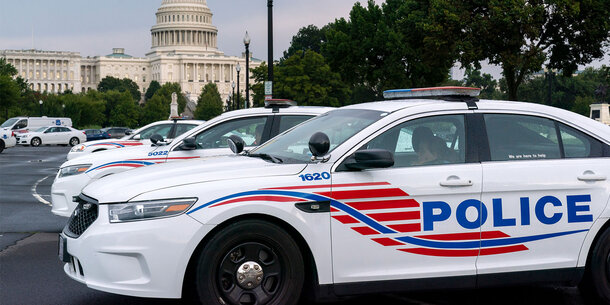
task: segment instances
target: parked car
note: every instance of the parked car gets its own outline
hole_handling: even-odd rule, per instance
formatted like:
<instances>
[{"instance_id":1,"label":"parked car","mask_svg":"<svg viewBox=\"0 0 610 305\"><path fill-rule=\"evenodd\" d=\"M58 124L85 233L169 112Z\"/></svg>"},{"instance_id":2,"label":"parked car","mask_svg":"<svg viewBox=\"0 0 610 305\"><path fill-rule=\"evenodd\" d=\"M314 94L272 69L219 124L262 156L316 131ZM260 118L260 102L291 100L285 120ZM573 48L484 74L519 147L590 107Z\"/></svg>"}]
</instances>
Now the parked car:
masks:
<instances>
[{"instance_id":1,"label":"parked car","mask_svg":"<svg viewBox=\"0 0 610 305\"><path fill-rule=\"evenodd\" d=\"M131 134L131 129L130 129L126 127L108 127L106 128L102 128L101 130L109 134L111 138L116 138L116 139L124 137L127 135Z\"/></svg>"},{"instance_id":2,"label":"parked car","mask_svg":"<svg viewBox=\"0 0 610 305\"><path fill-rule=\"evenodd\" d=\"M386 92L396 100L350 105L313 118L253 149L239 153L244 141L233 135L229 141L236 155L142 167L97 180L83 189L76 209L60 236L60 254L67 276L96 290L141 297L180 298L190 293L202 304L224 304L295 305L304 291L315 298L325 299L357 294L469 288L536 283L580 284L582 294L596 304L610 304L610 127L572 112L539 104L476 99L477 88L424 88ZM194 143L184 140L184 149Z\"/></svg>"},{"instance_id":3,"label":"parked car","mask_svg":"<svg viewBox=\"0 0 610 305\"><path fill-rule=\"evenodd\" d=\"M263 143L276 135L301 123L317 115L327 112L334 108L326 107L296 106L270 104L265 108L252 108L227 112L220 115L179 136L171 142L155 142L150 145L145 145L128 148L117 149L85 155L68 161L61 165L51 189L52 212L57 215L66 217L70 216L77 204L73 199L88 184L98 179L139 167L168 162L172 163L192 159L208 159L212 157L232 154L227 142L228 137L238 135L246 141L245 146L252 148Z\"/></svg>"},{"instance_id":4,"label":"parked car","mask_svg":"<svg viewBox=\"0 0 610 305\"><path fill-rule=\"evenodd\" d=\"M86 141L86 136L84 132L71 127L59 126L61 127L53 126L48 126L42 127L34 131L22 134L18 141L18 144L35 146L55 144L74 146Z\"/></svg>"},{"instance_id":5,"label":"parked car","mask_svg":"<svg viewBox=\"0 0 610 305\"><path fill-rule=\"evenodd\" d=\"M160 135L167 142L171 142L176 137L196 127L205 122L201 120L165 120L152 123L136 130L131 134L116 140L100 140L84 143L76 146L71 149L67 156L68 160L86 155L90 153L94 153L113 149L138 146L151 144L150 137L155 134Z\"/></svg>"},{"instance_id":6,"label":"parked car","mask_svg":"<svg viewBox=\"0 0 610 305\"><path fill-rule=\"evenodd\" d=\"M19 138L24 134L37 129L41 127L48 126L61 126L72 127L72 122L71 118L61 117L49 117L44 116L40 117L17 117L11 118L5 121L0 127L1 128L5 128L13 131L16 138L16 142L19 143Z\"/></svg>"},{"instance_id":7,"label":"parked car","mask_svg":"<svg viewBox=\"0 0 610 305\"><path fill-rule=\"evenodd\" d=\"M86 129L82 131L84 131L87 138L87 142L91 141L108 139L112 137L106 132L98 129Z\"/></svg>"},{"instance_id":8,"label":"parked car","mask_svg":"<svg viewBox=\"0 0 610 305\"><path fill-rule=\"evenodd\" d=\"M0 153L6 148L14 147L16 144L16 138L14 132L8 128L0 128Z\"/></svg>"}]
</instances>

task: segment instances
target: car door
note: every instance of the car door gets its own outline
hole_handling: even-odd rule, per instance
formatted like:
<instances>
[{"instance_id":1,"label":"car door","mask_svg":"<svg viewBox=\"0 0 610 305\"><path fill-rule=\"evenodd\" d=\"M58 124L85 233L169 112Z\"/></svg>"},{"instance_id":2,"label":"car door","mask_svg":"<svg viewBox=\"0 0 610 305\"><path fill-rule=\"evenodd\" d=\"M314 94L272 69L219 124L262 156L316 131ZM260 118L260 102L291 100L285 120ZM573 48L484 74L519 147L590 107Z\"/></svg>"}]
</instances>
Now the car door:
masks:
<instances>
[{"instance_id":1,"label":"car door","mask_svg":"<svg viewBox=\"0 0 610 305\"><path fill-rule=\"evenodd\" d=\"M332 177L332 191L330 196L341 203L341 208L332 211L333 272L335 284L387 280L407 280L393 282L399 285L390 289L414 288L430 288L426 285L461 287L474 287L476 271L475 264L479 251L480 221L485 215L480 212L481 166L467 141L467 111L459 111L434 115L430 114L398 121L377 132L358 149L383 149L394 153L394 165L389 168L357 171L349 170L342 164L338 166ZM435 147L435 158L426 157L423 144ZM426 281L420 279L446 277L443 281Z\"/></svg>"},{"instance_id":2,"label":"car door","mask_svg":"<svg viewBox=\"0 0 610 305\"><path fill-rule=\"evenodd\" d=\"M610 176L610 169L607 158L602 158L604 144L584 132L569 126L567 122L561 122L539 115L485 112L484 117L489 150L482 165L484 178L483 182L482 199L489 217L482 227L483 232L488 231L495 232L495 236L482 237L481 253L476 265L483 285L510 279L496 275L503 272L508 277L516 272L554 269L563 273L546 273L556 280L563 280L562 276L571 276L576 265L583 242L589 230L604 208L610 195L606 178Z\"/></svg>"},{"instance_id":3,"label":"car door","mask_svg":"<svg viewBox=\"0 0 610 305\"><path fill-rule=\"evenodd\" d=\"M181 150L181 143L173 143L169 153L165 150L158 153L167 154L167 161L171 161L198 158L219 156L222 155L228 155L232 153L228 146L227 139L232 135L240 136L244 141L247 147L252 147L256 145L257 136L257 132L261 130L264 131L270 129L273 116L265 114L228 119L209 126L194 136L197 149L191 150Z\"/></svg>"},{"instance_id":4,"label":"car door","mask_svg":"<svg viewBox=\"0 0 610 305\"><path fill-rule=\"evenodd\" d=\"M57 143L60 144L68 144L71 137L75 137L77 135L74 135L70 129L65 127L56 127L54 128L58 129Z\"/></svg>"},{"instance_id":5,"label":"car door","mask_svg":"<svg viewBox=\"0 0 610 305\"><path fill-rule=\"evenodd\" d=\"M45 144L58 144L59 142L59 132L58 127L51 127L44 131L43 135L42 143Z\"/></svg>"}]
</instances>

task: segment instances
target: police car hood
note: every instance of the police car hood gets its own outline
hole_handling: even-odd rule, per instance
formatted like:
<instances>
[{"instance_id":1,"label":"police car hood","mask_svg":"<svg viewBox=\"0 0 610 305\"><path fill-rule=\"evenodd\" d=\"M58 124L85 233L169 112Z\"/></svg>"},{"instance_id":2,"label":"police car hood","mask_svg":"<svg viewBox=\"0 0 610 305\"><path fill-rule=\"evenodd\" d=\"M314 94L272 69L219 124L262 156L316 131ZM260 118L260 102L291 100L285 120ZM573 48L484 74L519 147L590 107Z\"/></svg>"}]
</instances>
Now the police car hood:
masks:
<instances>
[{"instance_id":1,"label":"police car hood","mask_svg":"<svg viewBox=\"0 0 610 305\"><path fill-rule=\"evenodd\" d=\"M144 167L108 176L93 182L83 189L82 194L97 199L100 203L125 202L141 194L161 189L184 185L213 181L261 177L291 175L297 174L305 168L307 164L276 164L258 158L235 155L220 157L167 163Z\"/></svg>"}]
</instances>

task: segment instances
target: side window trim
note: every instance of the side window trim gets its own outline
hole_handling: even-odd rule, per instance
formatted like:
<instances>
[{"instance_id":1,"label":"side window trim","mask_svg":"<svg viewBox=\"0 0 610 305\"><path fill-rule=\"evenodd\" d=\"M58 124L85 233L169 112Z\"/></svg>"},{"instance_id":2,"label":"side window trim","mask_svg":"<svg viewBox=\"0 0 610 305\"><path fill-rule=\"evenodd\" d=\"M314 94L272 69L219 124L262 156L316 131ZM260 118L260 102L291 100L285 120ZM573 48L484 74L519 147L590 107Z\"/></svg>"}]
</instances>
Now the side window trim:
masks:
<instances>
[{"instance_id":1,"label":"side window trim","mask_svg":"<svg viewBox=\"0 0 610 305\"><path fill-rule=\"evenodd\" d=\"M490 150L484 118L482 113L467 113L465 122L467 147L466 150L466 163L478 163L491 160Z\"/></svg>"},{"instance_id":2,"label":"side window trim","mask_svg":"<svg viewBox=\"0 0 610 305\"><path fill-rule=\"evenodd\" d=\"M558 121L554 120L553 121L555 126L556 134L559 146L560 152L560 159L566 159L565 150L561 133L560 123Z\"/></svg>"}]
</instances>

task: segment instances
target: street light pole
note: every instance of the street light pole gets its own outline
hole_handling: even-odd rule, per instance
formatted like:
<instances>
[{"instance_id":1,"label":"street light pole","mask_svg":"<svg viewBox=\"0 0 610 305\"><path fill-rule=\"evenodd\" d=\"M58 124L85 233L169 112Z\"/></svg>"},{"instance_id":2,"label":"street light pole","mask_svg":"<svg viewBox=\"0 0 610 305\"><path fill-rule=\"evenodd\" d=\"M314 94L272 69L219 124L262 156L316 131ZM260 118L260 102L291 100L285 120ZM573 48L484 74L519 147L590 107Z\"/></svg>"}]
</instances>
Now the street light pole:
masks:
<instances>
[{"instance_id":1,"label":"street light pole","mask_svg":"<svg viewBox=\"0 0 610 305\"><path fill-rule=\"evenodd\" d=\"M232 92L231 99L232 103L230 107L231 110L234 110L235 106L234 103L235 105L235 85L236 87L235 81L233 81L231 87L232 85Z\"/></svg>"},{"instance_id":2,"label":"street light pole","mask_svg":"<svg viewBox=\"0 0 610 305\"><path fill-rule=\"evenodd\" d=\"M237 75L237 99L235 105L236 103L236 108L239 109L240 97L240 88L239 90L240 82L240 75L241 67L238 62L236 67Z\"/></svg>"},{"instance_id":3,"label":"street light pole","mask_svg":"<svg viewBox=\"0 0 610 305\"><path fill-rule=\"evenodd\" d=\"M246 98L244 106L244 109L247 109L249 105L250 96L249 87L249 56L250 58L249 51L249 46L251 41L247 31L246 32L244 39L244 43L246 52L246 68L245 72L246 82Z\"/></svg>"},{"instance_id":4,"label":"street light pole","mask_svg":"<svg viewBox=\"0 0 610 305\"><path fill-rule=\"evenodd\" d=\"M40 115L42 118L43 114L43 101L41 100L39 100L40 110Z\"/></svg>"},{"instance_id":5,"label":"street light pole","mask_svg":"<svg viewBox=\"0 0 610 305\"><path fill-rule=\"evenodd\" d=\"M267 3L268 9L268 81L273 82L273 26L273 0L268 0L268 5Z\"/></svg>"}]
</instances>

